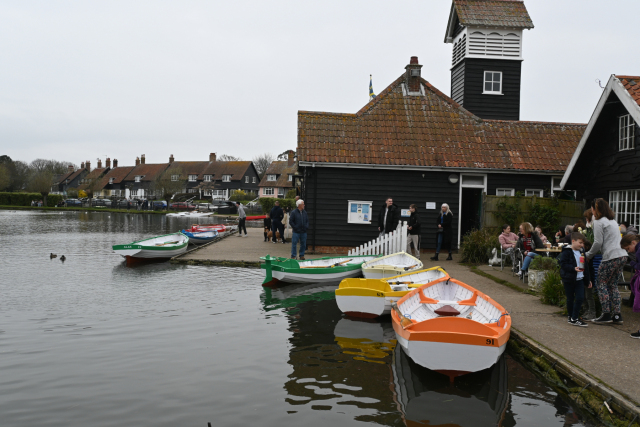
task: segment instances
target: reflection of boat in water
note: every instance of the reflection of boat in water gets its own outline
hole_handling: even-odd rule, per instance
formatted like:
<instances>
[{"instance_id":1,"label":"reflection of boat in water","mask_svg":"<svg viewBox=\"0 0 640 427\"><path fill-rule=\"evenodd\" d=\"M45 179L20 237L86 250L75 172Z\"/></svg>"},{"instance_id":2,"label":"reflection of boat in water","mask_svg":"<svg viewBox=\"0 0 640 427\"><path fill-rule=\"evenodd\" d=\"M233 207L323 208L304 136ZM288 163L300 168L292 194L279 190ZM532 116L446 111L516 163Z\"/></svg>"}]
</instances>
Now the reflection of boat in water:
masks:
<instances>
[{"instance_id":1,"label":"reflection of boat in water","mask_svg":"<svg viewBox=\"0 0 640 427\"><path fill-rule=\"evenodd\" d=\"M450 383L449 379L445 376L417 365L397 346L394 352L392 368L393 376L393 386L399 408L403 414L407 426L471 426L475 427L494 426L501 426L509 403L507 364L503 355L492 368L464 376L457 380L457 385Z\"/></svg>"},{"instance_id":2,"label":"reflection of boat in water","mask_svg":"<svg viewBox=\"0 0 640 427\"><path fill-rule=\"evenodd\" d=\"M380 359L390 356L396 345L395 333L390 322L381 322L377 321L346 318L343 318L338 321L334 330L335 340L337 344L341 347L343 354L348 354L353 355L355 360L360 360L368 362L386 363Z\"/></svg>"},{"instance_id":3,"label":"reflection of boat in water","mask_svg":"<svg viewBox=\"0 0 640 427\"><path fill-rule=\"evenodd\" d=\"M276 288L264 287L264 292L261 298L266 310L268 311L280 308L293 307L301 303L308 301L317 301L330 300L334 299L334 295L335 285L328 285L324 283L315 283L313 284L294 284Z\"/></svg>"}]
</instances>

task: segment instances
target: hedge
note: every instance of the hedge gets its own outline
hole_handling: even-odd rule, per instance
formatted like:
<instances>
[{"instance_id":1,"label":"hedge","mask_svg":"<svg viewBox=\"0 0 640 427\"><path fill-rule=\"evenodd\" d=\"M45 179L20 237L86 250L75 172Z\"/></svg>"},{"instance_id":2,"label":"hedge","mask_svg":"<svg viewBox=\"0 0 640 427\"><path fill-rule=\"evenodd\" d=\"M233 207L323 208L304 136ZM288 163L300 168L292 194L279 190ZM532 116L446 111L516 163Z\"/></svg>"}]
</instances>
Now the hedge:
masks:
<instances>
[{"instance_id":1,"label":"hedge","mask_svg":"<svg viewBox=\"0 0 640 427\"><path fill-rule=\"evenodd\" d=\"M0 205L19 206L30 206L33 200L42 200L43 198L40 193L31 193L9 192L0 192ZM47 207L53 207L61 201L63 200L63 195L51 194L47 196Z\"/></svg>"},{"instance_id":2,"label":"hedge","mask_svg":"<svg viewBox=\"0 0 640 427\"><path fill-rule=\"evenodd\" d=\"M283 199L267 197L263 197L259 199L262 210L265 214L269 213L273 207L276 201L280 201L280 205L283 209L287 208L295 209L295 199Z\"/></svg>"}]
</instances>

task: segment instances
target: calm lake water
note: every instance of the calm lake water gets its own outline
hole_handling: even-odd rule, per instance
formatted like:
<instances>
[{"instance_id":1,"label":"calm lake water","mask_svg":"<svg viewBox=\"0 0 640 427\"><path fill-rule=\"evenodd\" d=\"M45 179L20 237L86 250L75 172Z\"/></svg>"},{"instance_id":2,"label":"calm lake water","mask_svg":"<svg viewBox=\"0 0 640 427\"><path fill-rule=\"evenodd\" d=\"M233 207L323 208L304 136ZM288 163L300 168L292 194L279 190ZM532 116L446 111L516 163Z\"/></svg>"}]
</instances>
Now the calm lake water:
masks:
<instances>
[{"instance_id":1,"label":"calm lake water","mask_svg":"<svg viewBox=\"0 0 640 427\"><path fill-rule=\"evenodd\" d=\"M0 212L0 426L157 426L266 426L295 425L313 426L378 424L388 426L420 425L475 426L542 426L587 425L561 397L507 355L492 370L460 377L453 386L446 377L414 365L396 344L390 322L365 322L343 318L334 301L333 287L306 285L263 290L261 270L232 268L181 266L159 263L129 268L111 250L112 245L179 230L194 221L161 216L103 213ZM68 257L66 262L49 258L50 252Z\"/></svg>"}]
</instances>

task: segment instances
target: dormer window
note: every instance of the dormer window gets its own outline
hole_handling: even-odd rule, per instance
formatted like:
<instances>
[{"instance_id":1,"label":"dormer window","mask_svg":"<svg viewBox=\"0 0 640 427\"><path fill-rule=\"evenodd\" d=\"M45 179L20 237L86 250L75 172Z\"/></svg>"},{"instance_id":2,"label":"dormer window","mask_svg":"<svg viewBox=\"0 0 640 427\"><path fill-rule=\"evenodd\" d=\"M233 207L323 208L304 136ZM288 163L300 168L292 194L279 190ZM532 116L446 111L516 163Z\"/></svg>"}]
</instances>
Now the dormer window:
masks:
<instances>
[{"instance_id":1,"label":"dormer window","mask_svg":"<svg viewBox=\"0 0 640 427\"><path fill-rule=\"evenodd\" d=\"M630 114L622 116L619 117L619 151L627 150L635 149L634 140L634 133L635 123Z\"/></svg>"},{"instance_id":2,"label":"dormer window","mask_svg":"<svg viewBox=\"0 0 640 427\"><path fill-rule=\"evenodd\" d=\"M293 176L292 174L288 174L288 181L291 182L293 181Z\"/></svg>"},{"instance_id":3,"label":"dormer window","mask_svg":"<svg viewBox=\"0 0 640 427\"><path fill-rule=\"evenodd\" d=\"M171 175L171 181L175 182L179 180L179 175Z\"/></svg>"},{"instance_id":4,"label":"dormer window","mask_svg":"<svg viewBox=\"0 0 640 427\"><path fill-rule=\"evenodd\" d=\"M223 175L222 178L222 182L230 182L231 180L231 175Z\"/></svg>"},{"instance_id":5,"label":"dormer window","mask_svg":"<svg viewBox=\"0 0 640 427\"><path fill-rule=\"evenodd\" d=\"M140 175L139 176L135 176L135 182L141 182L143 177L145 176Z\"/></svg>"},{"instance_id":6,"label":"dormer window","mask_svg":"<svg viewBox=\"0 0 640 427\"><path fill-rule=\"evenodd\" d=\"M502 95L502 72L490 71L484 71L484 89L483 94L495 94Z\"/></svg>"},{"instance_id":7,"label":"dormer window","mask_svg":"<svg viewBox=\"0 0 640 427\"><path fill-rule=\"evenodd\" d=\"M277 175L273 174L269 174L267 177L267 181L277 181Z\"/></svg>"},{"instance_id":8,"label":"dormer window","mask_svg":"<svg viewBox=\"0 0 640 427\"><path fill-rule=\"evenodd\" d=\"M109 180L109 184L113 184L115 179L114 177L110 177Z\"/></svg>"},{"instance_id":9,"label":"dormer window","mask_svg":"<svg viewBox=\"0 0 640 427\"><path fill-rule=\"evenodd\" d=\"M204 175L204 181L207 182L211 182L212 180L212 175Z\"/></svg>"},{"instance_id":10,"label":"dormer window","mask_svg":"<svg viewBox=\"0 0 640 427\"><path fill-rule=\"evenodd\" d=\"M193 174L190 174L188 177L189 182L195 182L197 179L197 175Z\"/></svg>"}]
</instances>

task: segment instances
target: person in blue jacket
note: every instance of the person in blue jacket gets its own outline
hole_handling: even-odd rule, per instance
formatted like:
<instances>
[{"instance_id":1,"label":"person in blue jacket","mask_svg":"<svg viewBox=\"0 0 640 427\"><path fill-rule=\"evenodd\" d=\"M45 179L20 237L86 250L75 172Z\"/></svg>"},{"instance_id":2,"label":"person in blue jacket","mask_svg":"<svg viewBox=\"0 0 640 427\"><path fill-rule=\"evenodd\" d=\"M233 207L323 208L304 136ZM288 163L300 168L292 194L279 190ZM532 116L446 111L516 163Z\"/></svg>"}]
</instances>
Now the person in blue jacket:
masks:
<instances>
[{"instance_id":1,"label":"person in blue jacket","mask_svg":"<svg viewBox=\"0 0 640 427\"><path fill-rule=\"evenodd\" d=\"M299 258L301 260L305 260L305 251L306 247L307 231L309 227L309 221L307 213L304 209L305 205L303 200L301 199L296 201L296 206L297 208L292 211L289 216L289 224L292 229L292 240L291 258L296 260L296 251L298 242L300 243Z\"/></svg>"},{"instance_id":2,"label":"person in blue jacket","mask_svg":"<svg viewBox=\"0 0 640 427\"><path fill-rule=\"evenodd\" d=\"M276 232L279 231L283 243L285 243L284 232L284 226L282 222L284 217L284 213L280 205L280 203L277 199L274 206L271 210L269 215L271 219L272 223L272 242L277 244L277 239Z\"/></svg>"},{"instance_id":3,"label":"person in blue jacket","mask_svg":"<svg viewBox=\"0 0 640 427\"><path fill-rule=\"evenodd\" d=\"M559 257L560 273L565 291L568 314L568 323L575 326L588 327L587 323L582 320L579 316L585 293L585 288L591 288L592 286L589 269L584 249L585 236L578 232L571 233L571 246L565 246L562 251Z\"/></svg>"}]
</instances>

